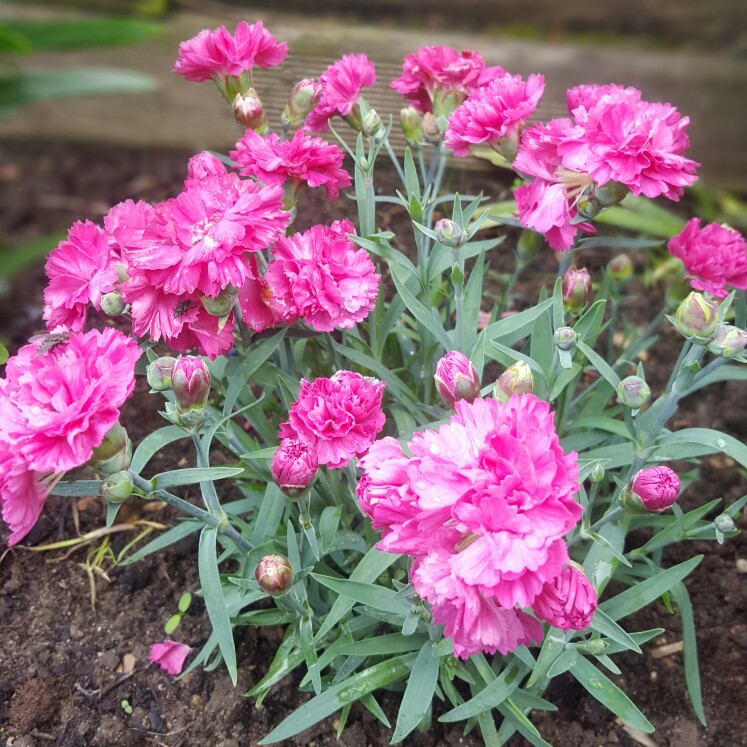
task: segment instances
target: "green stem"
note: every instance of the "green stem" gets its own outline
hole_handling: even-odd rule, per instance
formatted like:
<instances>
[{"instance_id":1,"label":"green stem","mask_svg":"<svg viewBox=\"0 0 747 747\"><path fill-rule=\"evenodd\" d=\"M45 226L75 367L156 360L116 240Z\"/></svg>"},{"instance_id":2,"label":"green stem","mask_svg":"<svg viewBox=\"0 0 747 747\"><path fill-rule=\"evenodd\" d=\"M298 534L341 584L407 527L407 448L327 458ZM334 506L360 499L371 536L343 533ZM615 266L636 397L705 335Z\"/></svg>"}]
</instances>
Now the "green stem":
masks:
<instances>
[{"instance_id":1,"label":"green stem","mask_svg":"<svg viewBox=\"0 0 747 747\"><path fill-rule=\"evenodd\" d=\"M401 181L404 186L406 181L404 172L400 164L396 155L393 150L389 141L388 136L384 142L384 146L390 158Z\"/></svg>"}]
</instances>

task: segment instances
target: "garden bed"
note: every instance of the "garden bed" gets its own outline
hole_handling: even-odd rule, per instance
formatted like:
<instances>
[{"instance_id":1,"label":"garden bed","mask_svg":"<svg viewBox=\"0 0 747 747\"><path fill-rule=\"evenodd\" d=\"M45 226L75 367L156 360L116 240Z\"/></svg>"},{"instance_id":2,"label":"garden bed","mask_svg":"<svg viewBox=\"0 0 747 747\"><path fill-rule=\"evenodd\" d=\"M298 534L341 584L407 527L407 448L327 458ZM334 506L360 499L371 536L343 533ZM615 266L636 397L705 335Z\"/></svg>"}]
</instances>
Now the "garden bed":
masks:
<instances>
[{"instance_id":1,"label":"garden bed","mask_svg":"<svg viewBox=\"0 0 747 747\"><path fill-rule=\"evenodd\" d=\"M278 628L241 628L238 633L239 683L235 690L223 670L208 674L199 669L178 682L147 662L148 644L163 639L163 625L174 612L181 593L199 588L195 566L196 541L185 540L169 550L131 566L108 570L108 581L94 573L97 607L93 607L85 558L101 541L79 548L66 557L64 550L34 553L20 548L5 555L0 565L0 735L15 747L38 745L123 747L136 744L252 746L304 698L292 676L278 686L259 709L242 695L263 675L282 633ZM737 574L737 559L747 557L747 543L742 535L722 546L704 542L673 549L664 556L669 565L703 551L707 556L687 581L696 614L707 729L701 728L687 701L680 652L661 648L680 641L679 619L658 603L631 618L629 630L665 627L667 632L646 646L643 656L627 655L619 661L625 674L616 680L658 728L652 738L631 734L567 675L555 681L549 698L560 706L559 713L534 716L543 736L556 747L652 744L659 747L734 746L745 744L740 716L747 704L743 662L747 653L747 576ZM75 219L99 220L111 205L126 198L158 200L177 193L185 176L187 153L99 150L50 144L43 147L15 142L5 149L0 177L0 221L9 243L16 244L51 231L64 231ZM12 352L32 334L42 331L41 306L44 275L38 266L13 279L2 304L2 332ZM81 533L103 526L105 513L101 499L78 499L74 511L69 499L51 498L38 525L24 541L27 548L55 542ZM747 431L735 384L723 384L686 399L678 416L682 423L723 429L744 441ZM726 457L705 458L700 479L681 499L686 510L718 496L732 501L744 494L744 480ZM135 443L160 424L160 396L132 398L124 408L123 421ZM676 334L665 323L645 369L655 395L663 389L677 344ZM505 198L510 184L499 170L494 174L453 173L447 190ZM339 742L347 746L388 744L389 732L358 706ZM322 195L305 194L299 206L298 228L352 214L354 206L343 197L328 207ZM554 253L544 249L517 289L517 302L533 303L542 280L558 266ZM477 732L463 738L459 726L437 723L427 734L407 737L411 745L480 745ZM199 648L210 631L201 601L192 604L179 629L179 639ZM335 745L334 717L291 741L296 744ZM176 517L166 508L143 513L143 502L130 505L127 517L171 525ZM378 213L380 228L397 230L400 208L387 204ZM510 267L511 238L494 252L493 267L497 274ZM629 303L660 308L660 295L639 288ZM611 255L600 251L583 256L593 275ZM116 553L135 535L125 531L110 538ZM382 169L376 181L392 193L394 177ZM182 454L152 466L158 470L175 467ZM393 719L397 708L394 697L383 705Z\"/></svg>"}]
</instances>

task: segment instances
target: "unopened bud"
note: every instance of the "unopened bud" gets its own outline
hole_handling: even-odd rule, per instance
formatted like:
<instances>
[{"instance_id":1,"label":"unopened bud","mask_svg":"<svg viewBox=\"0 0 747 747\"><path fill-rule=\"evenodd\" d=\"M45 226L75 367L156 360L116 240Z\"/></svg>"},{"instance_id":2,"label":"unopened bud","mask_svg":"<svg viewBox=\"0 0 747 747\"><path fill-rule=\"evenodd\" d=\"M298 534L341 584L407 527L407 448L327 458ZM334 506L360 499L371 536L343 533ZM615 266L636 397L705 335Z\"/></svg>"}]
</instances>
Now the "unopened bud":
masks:
<instances>
[{"instance_id":1,"label":"unopened bud","mask_svg":"<svg viewBox=\"0 0 747 747\"><path fill-rule=\"evenodd\" d=\"M721 514L714 519L714 523L715 529L723 534L728 534L736 530L736 525L732 517L727 514Z\"/></svg>"},{"instance_id":2,"label":"unopened bud","mask_svg":"<svg viewBox=\"0 0 747 747\"><path fill-rule=\"evenodd\" d=\"M678 330L686 337L694 337L702 339L708 338L715 331L719 321L719 307L715 302L696 292L691 292L676 310L675 319Z\"/></svg>"},{"instance_id":3,"label":"unopened bud","mask_svg":"<svg viewBox=\"0 0 747 747\"><path fill-rule=\"evenodd\" d=\"M591 293L591 279L587 270L583 268L579 269L573 266L563 275L562 284L563 303L566 310L573 314L577 314L581 311L588 301Z\"/></svg>"},{"instance_id":4,"label":"unopened bud","mask_svg":"<svg viewBox=\"0 0 747 747\"><path fill-rule=\"evenodd\" d=\"M594 466L589 476L590 481L594 484L600 484L603 480L605 476L605 470L601 463L597 462Z\"/></svg>"},{"instance_id":5,"label":"unopened bud","mask_svg":"<svg viewBox=\"0 0 747 747\"><path fill-rule=\"evenodd\" d=\"M624 281L630 278L633 273L633 265L631 260L627 254L620 254L615 257L608 263L607 270L610 277L619 281Z\"/></svg>"},{"instance_id":6,"label":"unopened bud","mask_svg":"<svg viewBox=\"0 0 747 747\"><path fill-rule=\"evenodd\" d=\"M250 88L246 93L238 93L233 101L233 110L236 121L244 127L262 133L267 127L267 116L264 110L262 103L254 89Z\"/></svg>"},{"instance_id":7,"label":"unopened bud","mask_svg":"<svg viewBox=\"0 0 747 747\"><path fill-rule=\"evenodd\" d=\"M110 475L107 479L103 481L100 487L101 496L109 503L121 503L129 497L133 491L133 482L130 474L127 470L123 470Z\"/></svg>"},{"instance_id":8,"label":"unopened bud","mask_svg":"<svg viewBox=\"0 0 747 747\"><path fill-rule=\"evenodd\" d=\"M445 246L452 248L459 248L467 239L467 235L457 223L448 219L441 219L434 225L434 230L437 235L439 242Z\"/></svg>"},{"instance_id":9,"label":"unopened bud","mask_svg":"<svg viewBox=\"0 0 747 747\"><path fill-rule=\"evenodd\" d=\"M172 381L171 386L175 396L177 407L182 414L192 410L203 410L206 406L210 391L211 379L207 366L202 358L194 356L185 356L177 359L172 372Z\"/></svg>"},{"instance_id":10,"label":"unopened bud","mask_svg":"<svg viewBox=\"0 0 747 747\"><path fill-rule=\"evenodd\" d=\"M476 369L465 355L457 351L450 351L438 361L434 378L437 390L444 404L448 407L453 408L455 403L460 400L472 401L480 396L480 381Z\"/></svg>"},{"instance_id":11,"label":"unopened bud","mask_svg":"<svg viewBox=\"0 0 747 747\"><path fill-rule=\"evenodd\" d=\"M602 207L609 207L619 204L630 191L626 185L616 182L611 181L603 186L595 185L593 189L593 196Z\"/></svg>"},{"instance_id":12,"label":"unopened bud","mask_svg":"<svg viewBox=\"0 0 747 747\"><path fill-rule=\"evenodd\" d=\"M601 204L597 198L590 194L584 194L578 199L577 206L578 213L583 217L588 219L592 219L601 212L603 206Z\"/></svg>"},{"instance_id":13,"label":"unopened bud","mask_svg":"<svg viewBox=\"0 0 747 747\"><path fill-rule=\"evenodd\" d=\"M106 433L100 445L94 449L89 463L99 474L108 475L127 469L130 464L132 456L132 444L125 428L117 421Z\"/></svg>"},{"instance_id":14,"label":"unopened bud","mask_svg":"<svg viewBox=\"0 0 747 747\"><path fill-rule=\"evenodd\" d=\"M260 587L264 592L273 597L280 597L289 592L293 584L294 572L288 557L278 554L270 554L261 558L255 571L255 578Z\"/></svg>"},{"instance_id":15,"label":"unopened bud","mask_svg":"<svg viewBox=\"0 0 747 747\"><path fill-rule=\"evenodd\" d=\"M225 317L230 313L234 305L236 297L236 293L231 290L224 291L214 298L206 296L202 296L200 300L203 307L208 314L218 317Z\"/></svg>"},{"instance_id":16,"label":"unopened bud","mask_svg":"<svg viewBox=\"0 0 747 747\"><path fill-rule=\"evenodd\" d=\"M529 394L533 391L534 383L533 376L530 366L523 361L518 361L507 368L496 381L494 388L494 397L501 402L508 402L513 395Z\"/></svg>"},{"instance_id":17,"label":"unopened bud","mask_svg":"<svg viewBox=\"0 0 747 747\"><path fill-rule=\"evenodd\" d=\"M506 161L507 163L512 164L518 155L518 145L519 143L518 132L516 137L504 137L499 139L496 150Z\"/></svg>"},{"instance_id":18,"label":"unopened bud","mask_svg":"<svg viewBox=\"0 0 747 747\"><path fill-rule=\"evenodd\" d=\"M577 335L573 329L569 327L561 327L557 329L556 328L553 339L555 344L560 350L568 351L573 349L576 345Z\"/></svg>"},{"instance_id":19,"label":"unopened bud","mask_svg":"<svg viewBox=\"0 0 747 747\"><path fill-rule=\"evenodd\" d=\"M595 656L600 656L607 650L608 646L607 642L600 638L597 638L579 642L575 644L575 650Z\"/></svg>"},{"instance_id":20,"label":"unopened bud","mask_svg":"<svg viewBox=\"0 0 747 747\"><path fill-rule=\"evenodd\" d=\"M643 379L637 376L629 376L622 380L616 388L617 397L622 404L633 409L639 409L649 401L651 393L648 385Z\"/></svg>"},{"instance_id":21,"label":"unopened bud","mask_svg":"<svg viewBox=\"0 0 747 747\"><path fill-rule=\"evenodd\" d=\"M731 325L721 324L717 328L706 346L709 351L724 358L732 358L742 353L747 345L747 332Z\"/></svg>"},{"instance_id":22,"label":"unopened bud","mask_svg":"<svg viewBox=\"0 0 747 747\"><path fill-rule=\"evenodd\" d=\"M526 263L534 257L542 247L544 242L543 236L539 233L529 229L523 229L520 235L517 246L517 254L522 263Z\"/></svg>"},{"instance_id":23,"label":"unopened bud","mask_svg":"<svg viewBox=\"0 0 747 747\"><path fill-rule=\"evenodd\" d=\"M299 440L286 438L282 440L273 458L271 467L273 478L282 492L292 500L298 500L307 492L316 476L318 469L317 457L307 444Z\"/></svg>"},{"instance_id":24,"label":"unopened bud","mask_svg":"<svg viewBox=\"0 0 747 747\"><path fill-rule=\"evenodd\" d=\"M411 147L419 144L423 138L422 123L422 115L412 106L401 109L400 120L403 133L408 143Z\"/></svg>"},{"instance_id":25,"label":"unopened bud","mask_svg":"<svg viewBox=\"0 0 747 747\"><path fill-rule=\"evenodd\" d=\"M382 121L380 116L375 109L369 109L362 121L362 130L363 134L369 137L374 137L379 133L383 134Z\"/></svg>"},{"instance_id":26,"label":"unopened bud","mask_svg":"<svg viewBox=\"0 0 747 747\"><path fill-rule=\"evenodd\" d=\"M318 104L321 94L321 85L312 79L305 79L298 82L292 90L288 102L281 115L281 124L285 127L296 127L302 124L308 114Z\"/></svg>"},{"instance_id":27,"label":"unopened bud","mask_svg":"<svg viewBox=\"0 0 747 747\"><path fill-rule=\"evenodd\" d=\"M442 134L437 119L432 113L428 112L423 115L421 126L424 139L431 144L437 144L441 142Z\"/></svg>"},{"instance_id":28,"label":"unopened bud","mask_svg":"<svg viewBox=\"0 0 747 747\"><path fill-rule=\"evenodd\" d=\"M100 302L101 308L108 316L116 317L121 315L125 310L127 305L118 290L114 290L101 296Z\"/></svg>"},{"instance_id":29,"label":"unopened bud","mask_svg":"<svg viewBox=\"0 0 747 747\"><path fill-rule=\"evenodd\" d=\"M676 473L667 466L659 466L644 469L638 472L624 489L621 496L621 503L625 509L633 513L662 512L674 504L680 492L680 481Z\"/></svg>"},{"instance_id":30,"label":"unopened bud","mask_svg":"<svg viewBox=\"0 0 747 747\"><path fill-rule=\"evenodd\" d=\"M147 383L153 391L165 391L171 388L171 380L173 368L176 363L176 358L169 356L163 356L155 360L148 366L146 371Z\"/></svg>"}]
</instances>

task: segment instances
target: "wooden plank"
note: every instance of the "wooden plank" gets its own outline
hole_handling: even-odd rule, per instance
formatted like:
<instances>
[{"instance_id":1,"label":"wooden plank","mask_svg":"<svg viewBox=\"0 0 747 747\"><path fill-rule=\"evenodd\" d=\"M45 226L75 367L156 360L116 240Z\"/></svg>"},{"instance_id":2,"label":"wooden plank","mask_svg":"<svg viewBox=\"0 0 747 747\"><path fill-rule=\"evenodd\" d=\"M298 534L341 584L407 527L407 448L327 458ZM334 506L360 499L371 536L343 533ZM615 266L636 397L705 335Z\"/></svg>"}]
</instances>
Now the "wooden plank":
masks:
<instances>
[{"instance_id":1,"label":"wooden plank","mask_svg":"<svg viewBox=\"0 0 747 747\"><path fill-rule=\"evenodd\" d=\"M392 30L360 25L335 25L312 18L264 12L261 18L277 37L288 42L291 53L282 67L257 71L255 85L273 122L277 122L291 86L298 79L317 75L343 53L364 52L377 64L377 86L367 98L383 117L391 113L397 118L403 101L387 85L399 73L404 55L427 43L479 50L488 62L522 74L544 72L547 88L536 115L542 119L565 115L565 89L578 83L615 82L640 87L648 100L670 101L691 118L691 156L702 163L701 175L710 186L747 191L747 150L743 148L743 123L747 117L747 66L729 56L698 53L645 51L615 48L488 39L474 34ZM241 133L220 97L208 84L191 84L170 72L179 42L203 29L259 18L256 12L230 11L217 16L186 12L176 13L165 22L161 36L136 46L61 55L34 56L33 66L73 67L78 65L120 67L148 72L160 79L160 91L134 96L108 97L34 105L0 124L0 137L69 139L145 147L228 150ZM399 134L394 143L400 151L404 141ZM5 7L0 18L12 16Z\"/></svg>"}]
</instances>

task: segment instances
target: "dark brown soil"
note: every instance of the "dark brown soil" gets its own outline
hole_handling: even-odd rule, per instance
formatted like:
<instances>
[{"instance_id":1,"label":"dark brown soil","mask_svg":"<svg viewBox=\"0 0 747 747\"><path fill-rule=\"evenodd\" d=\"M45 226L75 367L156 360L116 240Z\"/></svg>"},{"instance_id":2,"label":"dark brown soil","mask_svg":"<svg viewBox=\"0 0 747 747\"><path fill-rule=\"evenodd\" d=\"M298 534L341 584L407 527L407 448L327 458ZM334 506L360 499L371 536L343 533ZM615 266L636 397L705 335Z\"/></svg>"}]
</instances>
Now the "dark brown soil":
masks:
<instances>
[{"instance_id":1,"label":"dark brown soil","mask_svg":"<svg viewBox=\"0 0 747 747\"><path fill-rule=\"evenodd\" d=\"M254 744L305 698L292 677L277 687L259 709L243 695L262 675L281 636L279 628L238 630L239 686L234 689L222 668L210 674L199 670L178 681L147 662L149 644L164 639L163 625L175 611L181 593L198 589L195 565L196 542L187 539L165 552L133 566L109 569L106 577L95 576L96 605L94 610L85 562L100 540L65 555L63 550L34 553L20 548L0 556L0 738L13 747L127 747L138 745L243 747ZM654 659L652 649L680 639L680 621L658 604L627 621L630 630L664 627L668 632L647 646L643 655L616 658L624 672L618 681L658 728L650 743L628 732L569 677L558 678L548 695L560 711L533 717L546 739L557 747L582 747L652 745L659 747L737 747L746 743L743 720L747 702L744 662L747 656L747 576L737 574L737 558L747 558L745 535L724 544L697 543L668 551L664 561L671 564L702 551L706 558L687 581L696 614L707 728L700 727L687 701L680 653ZM84 218L99 220L108 207L125 198L161 199L179 191L188 154L89 150L62 144L22 145L0 145L0 227L14 245ZM37 267L14 279L2 300L2 335L13 349L41 328L42 274ZM52 498L27 544L31 547L77 536L76 520L82 533L104 525L104 510L98 500ZM745 436L744 410L738 387L727 385L698 395L686 404L680 419ZM717 496L732 502L745 492L744 478L726 458L705 459L700 481L689 488L682 501L688 509ZM339 743L350 747L388 745L390 734L362 709L355 709ZM123 418L135 443L158 424L158 399L144 395L129 402ZM322 196L308 195L300 210L299 227L348 215L353 205L342 198L328 208ZM407 745L440 746L482 744L476 733L463 737L459 728L437 724L427 734L408 737ZM201 601L195 600L175 636L198 649L210 631ZM507 183L459 172L448 189L505 197ZM336 745L334 717L288 743L303 745ZM518 290L531 303L540 270L551 270L557 259L548 252ZM665 383L669 365L650 361L646 372L656 391ZM129 516L170 524L175 518L165 510L142 515L140 506L124 507ZM403 225L395 207L380 211L381 228ZM510 252L499 248L494 267L500 272L510 266ZM397 716L395 696L382 701L391 721ZM134 535L128 533L111 537L116 552ZM660 350L670 351L675 343L664 331ZM588 265L597 268L604 257L589 254ZM526 744L516 736L510 745Z\"/></svg>"}]
</instances>

